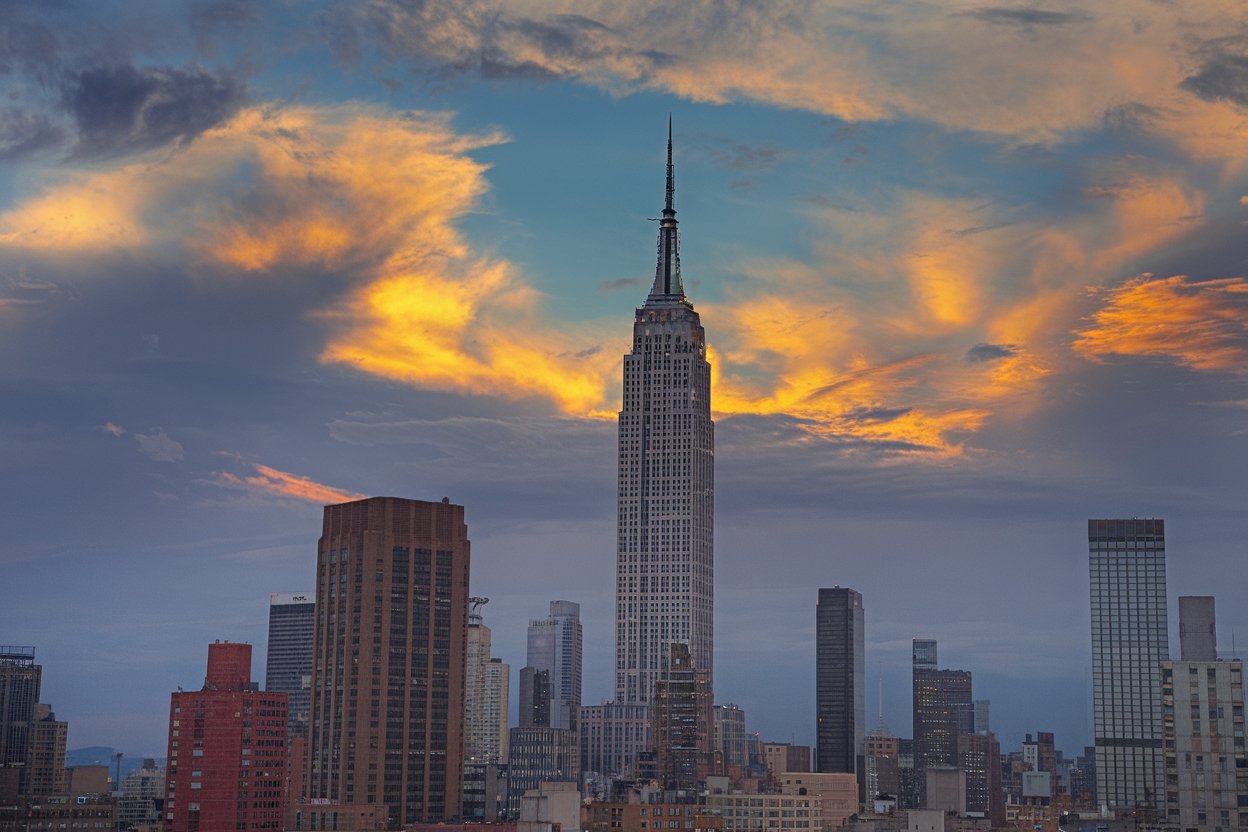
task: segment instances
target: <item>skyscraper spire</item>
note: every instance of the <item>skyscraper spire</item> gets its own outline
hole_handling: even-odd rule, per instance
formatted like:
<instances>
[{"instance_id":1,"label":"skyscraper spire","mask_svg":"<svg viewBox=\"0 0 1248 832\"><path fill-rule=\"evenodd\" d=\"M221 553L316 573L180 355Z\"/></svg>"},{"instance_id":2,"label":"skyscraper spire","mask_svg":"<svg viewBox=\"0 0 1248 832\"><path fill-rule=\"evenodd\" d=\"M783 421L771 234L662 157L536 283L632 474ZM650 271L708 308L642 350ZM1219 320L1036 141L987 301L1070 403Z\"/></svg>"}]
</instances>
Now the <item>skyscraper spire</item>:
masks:
<instances>
[{"instance_id":1,"label":"skyscraper spire","mask_svg":"<svg viewBox=\"0 0 1248 832\"><path fill-rule=\"evenodd\" d=\"M658 258L655 280L648 300L684 300L684 291L680 271L679 241L678 224L675 218L674 195L675 191L672 136L672 121L669 113L669 125L667 151L665 205L660 221L658 245Z\"/></svg>"},{"instance_id":2,"label":"skyscraper spire","mask_svg":"<svg viewBox=\"0 0 1248 832\"><path fill-rule=\"evenodd\" d=\"M666 182L666 188L665 213L670 212L674 215L675 211L674 206L674 176L673 153L672 130L672 118L669 112L669 125L667 147Z\"/></svg>"}]
</instances>

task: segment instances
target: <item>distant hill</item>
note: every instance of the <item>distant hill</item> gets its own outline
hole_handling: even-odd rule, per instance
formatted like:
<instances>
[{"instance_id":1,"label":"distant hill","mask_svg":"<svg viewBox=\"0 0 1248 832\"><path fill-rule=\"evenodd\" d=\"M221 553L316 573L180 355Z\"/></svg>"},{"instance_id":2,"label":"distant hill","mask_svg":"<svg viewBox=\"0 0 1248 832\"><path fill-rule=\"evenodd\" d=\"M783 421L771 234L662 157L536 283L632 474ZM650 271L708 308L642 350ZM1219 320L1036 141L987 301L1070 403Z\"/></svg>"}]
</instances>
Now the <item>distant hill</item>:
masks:
<instances>
[{"instance_id":1,"label":"distant hill","mask_svg":"<svg viewBox=\"0 0 1248 832\"><path fill-rule=\"evenodd\" d=\"M111 747L97 746L86 747L68 750L66 754L66 766L87 765L108 765L110 777L115 773L115 764L113 756L119 750ZM124 756L121 765L121 774L122 778L141 767L145 758L140 754L131 754L123 752ZM156 765L164 768L165 758L155 758Z\"/></svg>"}]
</instances>

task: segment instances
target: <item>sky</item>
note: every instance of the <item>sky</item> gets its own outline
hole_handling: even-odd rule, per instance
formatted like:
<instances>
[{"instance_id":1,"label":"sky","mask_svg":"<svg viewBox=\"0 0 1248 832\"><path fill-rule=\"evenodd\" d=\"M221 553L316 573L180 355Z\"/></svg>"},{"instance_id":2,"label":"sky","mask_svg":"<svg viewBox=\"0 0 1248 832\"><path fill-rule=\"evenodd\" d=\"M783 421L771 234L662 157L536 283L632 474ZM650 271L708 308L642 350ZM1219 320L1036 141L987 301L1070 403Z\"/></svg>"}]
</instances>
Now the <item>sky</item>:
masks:
<instances>
[{"instance_id":1,"label":"sky","mask_svg":"<svg viewBox=\"0 0 1248 832\"><path fill-rule=\"evenodd\" d=\"M502 660L523 666L525 625L558 597L583 604L586 703L612 693L615 421L632 314L652 280L668 114L672 114L685 286L708 331L716 424L716 693L768 739L813 743L815 589L840 584L865 596L869 719L910 735L909 639L937 638L942 666L969 670L1007 751L1028 732L1052 730L1067 753L1091 742L1086 520L1090 517L1165 517L1173 632L1179 594L1215 594L1221 654L1248 638L1248 515L1248 8L1235 0L776 2L273 0L0 0L0 588L0 642L37 646L46 700L70 725L69 746L112 745L133 754L164 754L169 691L200 685L210 641L252 641L255 678L262 678L269 591L311 591L322 505L369 494L463 503L473 544L472 581Z\"/></svg>"}]
</instances>

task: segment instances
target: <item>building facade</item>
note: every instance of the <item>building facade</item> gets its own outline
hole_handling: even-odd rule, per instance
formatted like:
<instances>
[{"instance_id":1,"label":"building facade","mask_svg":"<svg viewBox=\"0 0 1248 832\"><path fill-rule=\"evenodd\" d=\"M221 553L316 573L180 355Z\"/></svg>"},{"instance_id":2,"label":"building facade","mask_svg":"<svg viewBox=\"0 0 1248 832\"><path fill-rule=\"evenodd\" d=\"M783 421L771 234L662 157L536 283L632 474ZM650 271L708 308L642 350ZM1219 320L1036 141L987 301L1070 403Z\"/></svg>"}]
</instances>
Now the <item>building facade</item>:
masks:
<instances>
[{"instance_id":1,"label":"building facade","mask_svg":"<svg viewBox=\"0 0 1248 832\"><path fill-rule=\"evenodd\" d=\"M721 769L718 773L726 775L740 777L746 770L749 764L748 748L746 738L745 710L733 704L715 704L713 710L713 716L715 728L715 747Z\"/></svg>"},{"instance_id":2,"label":"building facade","mask_svg":"<svg viewBox=\"0 0 1248 832\"><path fill-rule=\"evenodd\" d=\"M822 829L822 806L818 797L810 794L751 794L714 792L706 796L705 810L708 815L722 817L723 832L816 832Z\"/></svg>"},{"instance_id":3,"label":"building facade","mask_svg":"<svg viewBox=\"0 0 1248 832\"><path fill-rule=\"evenodd\" d=\"M694 667L691 652L686 645L674 642L671 646L668 679L657 681L652 708L654 722L653 735L659 781L661 789L691 792L699 790L707 777L715 773L713 695L708 672Z\"/></svg>"},{"instance_id":4,"label":"building facade","mask_svg":"<svg viewBox=\"0 0 1248 832\"><path fill-rule=\"evenodd\" d=\"M35 663L35 648L23 646L0 646L0 767L12 767L17 770L18 794L27 793L27 782L34 742L36 707L39 701L42 667Z\"/></svg>"},{"instance_id":5,"label":"building facade","mask_svg":"<svg viewBox=\"0 0 1248 832\"><path fill-rule=\"evenodd\" d=\"M1182 661L1217 661L1215 597L1211 596L1180 596L1178 599L1179 609L1180 657Z\"/></svg>"},{"instance_id":6,"label":"building facade","mask_svg":"<svg viewBox=\"0 0 1248 832\"><path fill-rule=\"evenodd\" d=\"M473 598L466 637L465 715L465 732L464 755L466 762L478 764L498 764L506 761L508 743L509 695L509 665L492 656L492 631L484 623L480 609L489 599Z\"/></svg>"},{"instance_id":7,"label":"building facade","mask_svg":"<svg viewBox=\"0 0 1248 832\"><path fill-rule=\"evenodd\" d=\"M972 675L969 671L938 669L937 641L928 639L914 639L912 648L914 771L923 807L932 808L926 804L926 770L935 767L956 767L958 760L958 735L972 732L974 725L974 707L972 693Z\"/></svg>"},{"instance_id":8,"label":"building facade","mask_svg":"<svg viewBox=\"0 0 1248 832\"><path fill-rule=\"evenodd\" d=\"M317 560L316 618L306 789L307 798L345 804L384 804L390 826L454 819L462 809L465 680L470 546L462 505L393 498L372 498L326 507Z\"/></svg>"},{"instance_id":9,"label":"building facade","mask_svg":"<svg viewBox=\"0 0 1248 832\"><path fill-rule=\"evenodd\" d=\"M248 832L281 829L284 821L287 750L288 699L285 693L260 692L250 677L252 652L251 644L220 642L209 645L206 677L202 690L171 693L164 810L164 832Z\"/></svg>"},{"instance_id":10,"label":"building facade","mask_svg":"<svg viewBox=\"0 0 1248 832\"><path fill-rule=\"evenodd\" d=\"M33 726L32 744L27 781L27 794L34 796L65 794L67 787L66 753L68 726L66 722L57 720L49 705L40 703L36 707L36 717Z\"/></svg>"},{"instance_id":11,"label":"building facade","mask_svg":"<svg viewBox=\"0 0 1248 832\"><path fill-rule=\"evenodd\" d=\"M777 777L780 794L792 796L812 796L817 799L819 807L819 822L816 828L826 832L831 832L843 826L849 818L859 811L859 788L854 773L839 773L799 771L782 773ZM784 817L782 804L782 828Z\"/></svg>"},{"instance_id":12,"label":"building facade","mask_svg":"<svg viewBox=\"0 0 1248 832\"><path fill-rule=\"evenodd\" d=\"M286 693L289 701L289 737L306 738L309 714L314 629L315 625L315 602L313 593L275 593L269 593L269 619L265 683L265 691Z\"/></svg>"},{"instance_id":13,"label":"building facade","mask_svg":"<svg viewBox=\"0 0 1248 832\"><path fill-rule=\"evenodd\" d=\"M898 766L899 740L881 719L864 739L864 764L862 773L864 804L870 806L875 799L882 796L890 796L895 800L899 798Z\"/></svg>"},{"instance_id":14,"label":"building facade","mask_svg":"<svg viewBox=\"0 0 1248 832\"><path fill-rule=\"evenodd\" d=\"M1001 774L1001 762L999 742L995 734L987 733L961 734L958 738L958 767L965 773L965 800L966 812L981 813L992 820L995 828L1004 824L1004 797Z\"/></svg>"},{"instance_id":15,"label":"building facade","mask_svg":"<svg viewBox=\"0 0 1248 832\"><path fill-rule=\"evenodd\" d=\"M864 608L861 594L847 587L819 588L816 615L816 656L817 770L821 772L857 773L860 768L865 730L865 669Z\"/></svg>"},{"instance_id":16,"label":"building facade","mask_svg":"<svg viewBox=\"0 0 1248 832\"><path fill-rule=\"evenodd\" d=\"M582 771L594 773L601 780L623 779L630 780L634 777L638 755L652 747L652 726L649 707L644 705L627 705L611 702L604 702L598 705L582 706L579 726Z\"/></svg>"},{"instance_id":17,"label":"building facade","mask_svg":"<svg viewBox=\"0 0 1248 832\"><path fill-rule=\"evenodd\" d=\"M1161 666L1165 798L1163 828L1176 831L1219 832L1248 828L1248 757L1245 753L1243 669L1241 660L1223 661L1164 661Z\"/></svg>"},{"instance_id":18,"label":"building facade","mask_svg":"<svg viewBox=\"0 0 1248 832\"><path fill-rule=\"evenodd\" d=\"M154 758L145 758L140 768L127 774L122 780L121 791L117 804L118 829L122 832L144 826L160 825L162 808L164 804L164 792L166 773L164 768L157 766Z\"/></svg>"},{"instance_id":19,"label":"building facade","mask_svg":"<svg viewBox=\"0 0 1248 832\"><path fill-rule=\"evenodd\" d=\"M544 707L548 711L550 728L576 729L581 705L583 636L580 618L580 605L570 601L558 600L550 602L548 618L529 621L527 645L527 667L547 671L549 701Z\"/></svg>"},{"instance_id":20,"label":"building facade","mask_svg":"<svg viewBox=\"0 0 1248 832\"><path fill-rule=\"evenodd\" d=\"M713 673L713 581L714 429L710 408L710 367L706 357L705 335L699 316L685 295L680 268L678 226L674 204L674 172L669 124L666 201L659 223L658 261L652 290L635 315L631 352L624 356L623 402L618 421L618 478L615 702L628 705L649 703L657 681L667 678L671 643L688 644L696 669Z\"/></svg>"},{"instance_id":21,"label":"building facade","mask_svg":"<svg viewBox=\"0 0 1248 832\"><path fill-rule=\"evenodd\" d=\"M510 731L510 745L508 766L507 809L512 819L518 814L522 798L526 792L538 789L542 783L570 783L580 785L580 750L576 731L545 726L519 726Z\"/></svg>"},{"instance_id":22,"label":"building facade","mask_svg":"<svg viewBox=\"0 0 1248 832\"><path fill-rule=\"evenodd\" d=\"M1093 519L1088 521L1091 615L1094 732L1098 803L1115 808L1138 808L1148 811L1158 811L1164 786L1160 686L1160 662L1169 658L1164 521L1160 519Z\"/></svg>"}]
</instances>

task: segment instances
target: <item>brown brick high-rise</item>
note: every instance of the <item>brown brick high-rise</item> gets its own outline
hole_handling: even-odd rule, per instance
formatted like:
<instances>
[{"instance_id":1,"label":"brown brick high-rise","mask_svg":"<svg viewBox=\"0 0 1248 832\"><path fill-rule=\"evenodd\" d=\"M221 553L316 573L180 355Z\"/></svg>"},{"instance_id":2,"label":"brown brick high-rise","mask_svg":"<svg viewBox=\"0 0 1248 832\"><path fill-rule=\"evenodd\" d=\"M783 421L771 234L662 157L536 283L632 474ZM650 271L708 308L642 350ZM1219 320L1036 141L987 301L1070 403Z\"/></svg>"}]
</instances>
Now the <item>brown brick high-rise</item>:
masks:
<instances>
[{"instance_id":1,"label":"brown brick high-rise","mask_svg":"<svg viewBox=\"0 0 1248 832\"><path fill-rule=\"evenodd\" d=\"M470 547L462 506L395 498L374 498L326 507L317 563L316 613L306 787L307 797L349 804L385 804L391 827L457 818L461 808L464 731L464 690Z\"/></svg>"}]
</instances>

